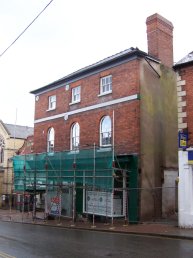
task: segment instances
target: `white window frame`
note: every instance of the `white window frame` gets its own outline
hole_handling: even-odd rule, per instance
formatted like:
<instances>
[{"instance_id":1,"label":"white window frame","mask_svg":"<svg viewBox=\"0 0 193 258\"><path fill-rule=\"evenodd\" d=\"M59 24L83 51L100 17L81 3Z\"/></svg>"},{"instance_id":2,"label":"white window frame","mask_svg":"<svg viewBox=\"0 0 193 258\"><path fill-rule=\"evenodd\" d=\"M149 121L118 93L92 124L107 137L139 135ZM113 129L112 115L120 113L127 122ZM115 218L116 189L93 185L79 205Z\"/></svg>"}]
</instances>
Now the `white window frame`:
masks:
<instances>
[{"instance_id":1,"label":"white window frame","mask_svg":"<svg viewBox=\"0 0 193 258\"><path fill-rule=\"evenodd\" d=\"M72 104L80 102L81 98L81 86L77 86L77 87L72 88L72 99L70 104Z\"/></svg>"},{"instance_id":2,"label":"white window frame","mask_svg":"<svg viewBox=\"0 0 193 258\"><path fill-rule=\"evenodd\" d=\"M53 127L49 128L47 135L47 152L54 152L55 137L55 131Z\"/></svg>"},{"instance_id":3,"label":"white window frame","mask_svg":"<svg viewBox=\"0 0 193 258\"><path fill-rule=\"evenodd\" d=\"M77 123L73 123L71 127L71 131L70 144L70 148L73 152L73 150L77 150L79 149L80 139L80 128L79 123L75 122Z\"/></svg>"},{"instance_id":4,"label":"white window frame","mask_svg":"<svg viewBox=\"0 0 193 258\"><path fill-rule=\"evenodd\" d=\"M53 96L49 96L48 110L52 110L56 109L56 95L51 95Z\"/></svg>"},{"instance_id":5,"label":"white window frame","mask_svg":"<svg viewBox=\"0 0 193 258\"><path fill-rule=\"evenodd\" d=\"M102 77L100 80L100 93L99 97L101 95L105 95L111 93L112 93L112 75L107 75L109 76Z\"/></svg>"},{"instance_id":6,"label":"white window frame","mask_svg":"<svg viewBox=\"0 0 193 258\"><path fill-rule=\"evenodd\" d=\"M101 121L100 122L100 146L111 146L112 144L112 122L110 116L107 115L107 116L102 117ZM107 122L106 120L107 124L107 125L104 124L106 119L108 119ZM110 124L108 124L109 123L110 121Z\"/></svg>"}]
</instances>

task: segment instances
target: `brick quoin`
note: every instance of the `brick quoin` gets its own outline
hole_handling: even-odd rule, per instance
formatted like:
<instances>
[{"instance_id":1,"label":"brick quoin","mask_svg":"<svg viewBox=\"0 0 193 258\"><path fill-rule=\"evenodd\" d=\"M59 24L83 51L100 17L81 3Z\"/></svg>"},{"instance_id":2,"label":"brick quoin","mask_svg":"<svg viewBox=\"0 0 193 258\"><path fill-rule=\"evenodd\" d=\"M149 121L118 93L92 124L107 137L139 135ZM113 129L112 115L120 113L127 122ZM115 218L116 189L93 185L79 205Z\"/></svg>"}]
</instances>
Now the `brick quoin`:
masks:
<instances>
[{"instance_id":1,"label":"brick quoin","mask_svg":"<svg viewBox=\"0 0 193 258\"><path fill-rule=\"evenodd\" d=\"M192 146L193 146L193 65L190 65L182 68L178 71L180 76L181 76L181 80L185 80L185 84L182 89L186 91L186 96L183 97L183 100L186 101L186 107L183 108L183 112L185 112L187 113L187 117L185 118L183 118L183 122L187 122L187 124L189 135L189 145Z\"/></svg>"}]
</instances>

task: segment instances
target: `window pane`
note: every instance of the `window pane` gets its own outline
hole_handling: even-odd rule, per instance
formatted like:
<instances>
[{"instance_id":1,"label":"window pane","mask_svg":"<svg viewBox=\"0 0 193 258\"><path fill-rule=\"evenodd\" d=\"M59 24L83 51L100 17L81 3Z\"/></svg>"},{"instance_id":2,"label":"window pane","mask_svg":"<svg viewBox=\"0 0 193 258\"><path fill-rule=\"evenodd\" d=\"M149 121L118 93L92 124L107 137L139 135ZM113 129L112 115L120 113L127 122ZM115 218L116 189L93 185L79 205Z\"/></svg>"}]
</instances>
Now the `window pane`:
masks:
<instances>
[{"instance_id":1,"label":"window pane","mask_svg":"<svg viewBox=\"0 0 193 258\"><path fill-rule=\"evenodd\" d=\"M78 149L80 141L80 127L78 123L74 123L76 124L72 125L71 134L71 149L74 150Z\"/></svg>"},{"instance_id":2,"label":"window pane","mask_svg":"<svg viewBox=\"0 0 193 258\"><path fill-rule=\"evenodd\" d=\"M80 86L77 87L72 89L72 102L75 102L80 101Z\"/></svg>"},{"instance_id":3,"label":"window pane","mask_svg":"<svg viewBox=\"0 0 193 258\"><path fill-rule=\"evenodd\" d=\"M102 145L110 145L111 143L111 133L110 132L108 133L102 133L101 137L102 137L101 141L102 139Z\"/></svg>"},{"instance_id":4,"label":"window pane","mask_svg":"<svg viewBox=\"0 0 193 258\"><path fill-rule=\"evenodd\" d=\"M111 145L111 118L109 116L105 116L101 121L100 135L101 139L101 145Z\"/></svg>"},{"instance_id":5,"label":"window pane","mask_svg":"<svg viewBox=\"0 0 193 258\"><path fill-rule=\"evenodd\" d=\"M47 141L48 141L47 144L47 152L53 152L54 150L54 143L55 133L54 128L50 128L48 132L47 138L48 136Z\"/></svg>"},{"instance_id":6,"label":"window pane","mask_svg":"<svg viewBox=\"0 0 193 258\"><path fill-rule=\"evenodd\" d=\"M56 107L56 96L54 95L52 96L50 96L49 99L49 109L55 109Z\"/></svg>"},{"instance_id":7,"label":"window pane","mask_svg":"<svg viewBox=\"0 0 193 258\"><path fill-rule=\"evenodd\" d=\"M103 118L102 123L102 132L107 132L111 131L111 120L109 116L107 116Z\"/></svg>"},{"instance_id":8,"label":"window pane","mask_svg":"<svg viewBox=\"0 0 193 258\"><path fill-rule=\"evenodd\" d=\"M101 89L101 93L111 92L112 88L112 76L110 76L112 75L101 78L101 86L100 84Z\"/></svg>"}]
</instances>

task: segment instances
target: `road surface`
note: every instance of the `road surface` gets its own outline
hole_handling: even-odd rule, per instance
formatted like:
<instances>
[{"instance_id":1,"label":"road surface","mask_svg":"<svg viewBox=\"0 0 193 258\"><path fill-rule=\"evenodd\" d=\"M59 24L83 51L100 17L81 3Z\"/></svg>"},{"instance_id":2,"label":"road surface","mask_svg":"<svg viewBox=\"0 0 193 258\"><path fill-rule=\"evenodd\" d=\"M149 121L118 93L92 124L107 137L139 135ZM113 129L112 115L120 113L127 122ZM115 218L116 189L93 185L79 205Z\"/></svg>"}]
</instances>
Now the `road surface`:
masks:
<instances>
[{"instance_id":1,"label":"road surface","mask_svg":"<svg viewBox=\"0 0 193 258\"><path fill-rule=\"evenodd\" d=\"M7 258L11 258L15 257L20 258L33 258L44 257L51 258L49 257L60 258L98 258L102 257L127 258L187 258L193 257L193 241L166 238L114 233L109 233L72 229L68 229L37 225L8 222L0 222L0 257Z\"/></svg>"}]
</instances>

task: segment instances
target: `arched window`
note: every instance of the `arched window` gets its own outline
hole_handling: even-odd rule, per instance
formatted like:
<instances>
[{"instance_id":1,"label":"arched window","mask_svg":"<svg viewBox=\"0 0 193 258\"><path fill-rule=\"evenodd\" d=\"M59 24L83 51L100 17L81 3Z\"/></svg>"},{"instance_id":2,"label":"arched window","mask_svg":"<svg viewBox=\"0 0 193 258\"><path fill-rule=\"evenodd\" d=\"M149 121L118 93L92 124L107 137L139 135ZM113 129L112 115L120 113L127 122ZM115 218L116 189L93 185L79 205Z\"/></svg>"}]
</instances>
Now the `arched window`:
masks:
<instances>
[{"instance_id":1,"label":"arched window","mask_svg":"<svg viewBox=\"0 0 193 258\"><path fill-rule=\"evenodd\" d=\"M109 116L105 116L101 119L100 126L100 145L102 146L106 146L111 145L112 132L111 119Z\"/></svg>"},{"instance_id":2,"label":"arched window","mask_svg":"<svg viewBox=\"0 0 193 258\"><path fill-rule=\"evenodd\" d=\"M4 153L5 143L4 139L0 134L0 163L3 163L4 161Z\"/></svg>"},{"instance_id":3,"label":"arched window","mask_svg":"<svg viewBox=\"0 0 193 258\"><path fill-rule=\"evenodd\" d=\"M55 132L53 127L52 127L48 130L47 139L47 152L53 152L54 150L54 146Z\"/></svg>"},{"instance_id":4,"label":"arched window","mask_svg":"<svg viewBox=\"0 0 193 258\"><path fill-rule=\"evenodd\" d=\"M71 128L71 150L77 150L79 146L80 142L80 127L78 123L74 123Z\"/></svg>"}]
</instances>

